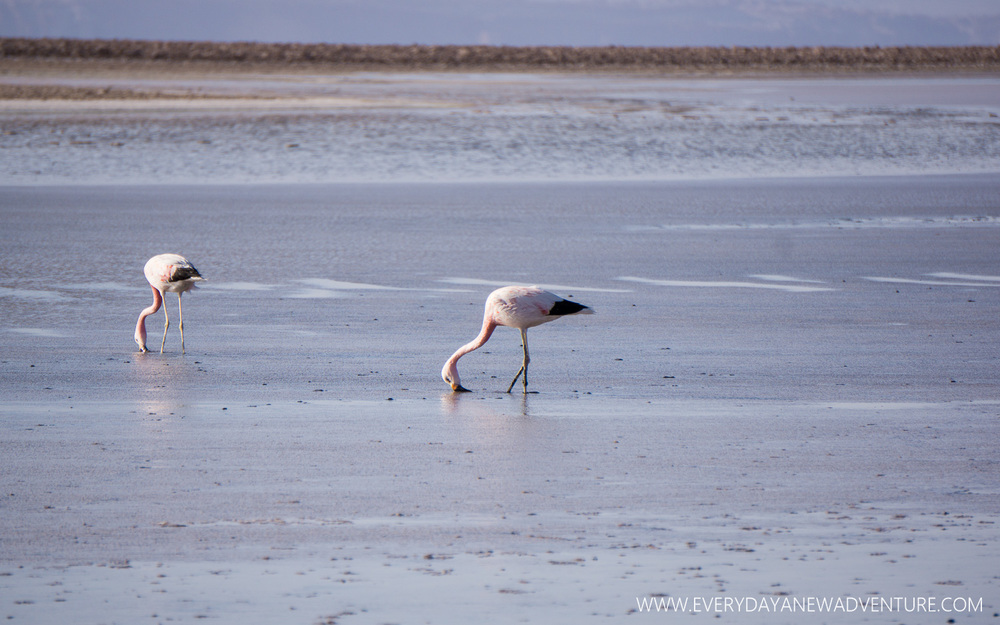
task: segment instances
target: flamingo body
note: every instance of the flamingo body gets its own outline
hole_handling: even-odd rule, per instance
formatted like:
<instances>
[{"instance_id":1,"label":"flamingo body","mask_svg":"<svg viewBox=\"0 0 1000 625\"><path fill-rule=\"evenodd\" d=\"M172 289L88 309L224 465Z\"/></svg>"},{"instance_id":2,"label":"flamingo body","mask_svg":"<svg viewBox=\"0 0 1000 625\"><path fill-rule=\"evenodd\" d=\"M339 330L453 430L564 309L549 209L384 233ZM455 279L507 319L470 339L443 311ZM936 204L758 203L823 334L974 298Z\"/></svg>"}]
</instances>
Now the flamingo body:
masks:
<instances>
[{"instance_id":1,"label":"flamingo body","mask_svg":"<svg viewBox=\"0 0 1000 625\"><path fill-rule=\"evenodd\" d=\"M172 292L178 294L179 326L181 336L182 354L184 350L183 321L181 299L183 293L195 288L197 282L204 279L193 265L185 258L177 254L160 254L149 259L144 267L144 274L153 292L153 303L140 313L135 330L135 341L142 352L147 352L146 341L145 319L159 310L160 306L164 305L165 324L163 338L161 342L161 353L163 353L169 322L163 298L165 292Z\"/></svg>"},{"instance_id":2,"label":"flamingo body","mask_svg":"<svg viewBox=\"0 0 1000 625\"><path fill-rule=\"evenodd\" d=\"M592 314L593 310L586 306L562 298L537 286L508 286L497 289L487 297L482 328L476 339L458 349L446 362L442 370L442 378L455 391L468 391L461 384L457 368L457 361L463 356L481 347L490 337L497 326L504 326L518 329L521 333L524 357L522 365L507 391L509 393L523 372L523 391L527 393L527 370L530 359L527 345L526 330L570 314Z\"/></svg>"}]
</instances>

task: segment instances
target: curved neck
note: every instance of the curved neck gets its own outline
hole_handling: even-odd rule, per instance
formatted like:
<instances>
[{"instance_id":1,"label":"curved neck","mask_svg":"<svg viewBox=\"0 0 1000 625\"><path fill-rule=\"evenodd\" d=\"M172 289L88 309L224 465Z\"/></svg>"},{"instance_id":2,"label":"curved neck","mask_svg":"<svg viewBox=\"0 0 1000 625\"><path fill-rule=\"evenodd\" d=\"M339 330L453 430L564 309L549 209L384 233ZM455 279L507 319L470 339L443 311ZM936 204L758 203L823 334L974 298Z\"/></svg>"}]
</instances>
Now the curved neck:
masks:
<instances>
[{"instance_id":1,"label":"curved neck","mask_svg":"<svg viewBox=\"0 0 1000 625\"><path fill-rule=\"evenodd\" d=\"M152 304L141 312L138 318L136 328L136 335L139 336L145 337L145 328L144 324L146 317L155 313L161 306L163 301L161 292L155 288L151 287L153 292L153 300Z\"/></svg>"},{"instance_id":2,"label":"curved neck","mask_svg":"<svg viewBox=\"0 0 1000 625\"><path fill-rule=\"evenodd\" d=\"M497 325L492 319L488 310L484 317L483 325L479 334L474 340L459 348L449 359L447 364L454 364L461 357L479 348L487 342Z\"/></svg>"}]
</instances>

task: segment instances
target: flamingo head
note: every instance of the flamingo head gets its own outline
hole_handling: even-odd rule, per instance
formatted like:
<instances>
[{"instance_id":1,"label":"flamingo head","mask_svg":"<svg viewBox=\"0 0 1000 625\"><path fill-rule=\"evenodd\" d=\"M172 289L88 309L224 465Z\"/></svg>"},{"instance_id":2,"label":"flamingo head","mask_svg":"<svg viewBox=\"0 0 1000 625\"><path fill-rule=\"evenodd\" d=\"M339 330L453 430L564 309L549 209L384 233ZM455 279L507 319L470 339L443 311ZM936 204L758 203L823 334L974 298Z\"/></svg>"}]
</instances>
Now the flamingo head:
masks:
<instances>
[{"instance_id":1,"label":"flamingo head","mask_svg":"<svg viewBox=\"0 0 1000 625\"><path fill-rule=\"evenodd\" d=\"M454 392L471 392L461 385L456 362L449 360L442 370L442 377L445 382L448 383Z\"/></svg>"},{"instance_id":2,"label":"flamingo head","mask_svg":"<svg viewBox=\"0 0 1000 625\"><path fill-rule=\"evenodd\" d=\"M140 322L137 326L134 337L134 339L139 348L142 353L148 352L148 349L146 347L146 333L144 325L143 320L140 320Z\"/></svg>"}]
</instances>

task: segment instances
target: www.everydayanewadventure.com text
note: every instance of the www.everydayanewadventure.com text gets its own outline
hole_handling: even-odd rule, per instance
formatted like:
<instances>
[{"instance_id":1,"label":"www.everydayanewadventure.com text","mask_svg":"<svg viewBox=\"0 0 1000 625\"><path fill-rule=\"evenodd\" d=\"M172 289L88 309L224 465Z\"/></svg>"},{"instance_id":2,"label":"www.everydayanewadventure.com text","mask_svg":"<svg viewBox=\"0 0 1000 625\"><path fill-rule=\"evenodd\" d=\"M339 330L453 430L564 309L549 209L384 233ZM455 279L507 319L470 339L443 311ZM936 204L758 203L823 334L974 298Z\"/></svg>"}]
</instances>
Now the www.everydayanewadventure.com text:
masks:
<instances>
[{"instance_id":1,"label":"www.everydayanewadventure.com text","mask_svg":"<svg viewBox=\"0 0 1000 625\"><path fill-rule=\"evenodd\" d=\"M652 596L635 598L640 612L721 613L874 613L887 612L910 613L974 613L983 611L983 599L962 597L883 597L875 596L862 598L850 597L797 597L785 596L763 597L703 597L699 596L689 597Z\"/></svg>"}]
</instances>

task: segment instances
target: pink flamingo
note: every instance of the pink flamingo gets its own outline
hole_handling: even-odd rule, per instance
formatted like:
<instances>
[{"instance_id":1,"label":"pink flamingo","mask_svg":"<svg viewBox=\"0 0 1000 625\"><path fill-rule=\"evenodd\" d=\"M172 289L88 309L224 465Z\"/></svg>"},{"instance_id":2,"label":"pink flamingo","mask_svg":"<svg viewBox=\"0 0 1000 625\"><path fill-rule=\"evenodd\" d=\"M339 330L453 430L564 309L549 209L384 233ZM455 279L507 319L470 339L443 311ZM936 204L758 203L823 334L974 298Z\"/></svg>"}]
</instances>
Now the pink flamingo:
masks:
<instances>
[{"instance_id":1,"label":"pink flamingo","mask_svg":"<svg viewBox=\"0 0 1000 625\"><path fill-rule=\"evenodd\" d=\"M184 353L183 321L181 297L184 292L195 288L196 282L204 279L193 265L185 257L175 254L160 254L149 259L144 268L144 274L153 291L153 304L141 312L138 318L134 338L141 351L147 353L146 340L145 319L156 312L164 302L164 292L174 292L178 294L179 324L181 337L182 353ZM163 338L161 342L161 353L163 353L169 321L165 305L164 306L165 323Z\"/></svg>"},{"instance_id":2,"label":"pink flamingo","mask_svg":"<svg viewBox=\"0 0 1000 625\"><path fill-rule=\"evenodd\" d=\"M484 319L481 331L474 340L458 349L446 362L442 370L442 378L457 392L469 392L461 384L457 369L457 361L463 356L479 348L486 343L497 326L505 326L520 329L523 349L523 364L507 390L509 394L518 378L523 374L523 390L527 394L529 354L526 333L526 329L572 314L592 314L593 310L581 304L567 300L536 286L508 286L497 289L489 295L486 302Z\"/></svg>"}]
</instances>

